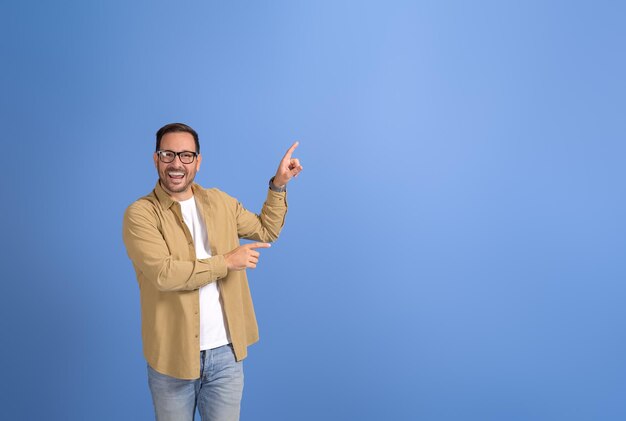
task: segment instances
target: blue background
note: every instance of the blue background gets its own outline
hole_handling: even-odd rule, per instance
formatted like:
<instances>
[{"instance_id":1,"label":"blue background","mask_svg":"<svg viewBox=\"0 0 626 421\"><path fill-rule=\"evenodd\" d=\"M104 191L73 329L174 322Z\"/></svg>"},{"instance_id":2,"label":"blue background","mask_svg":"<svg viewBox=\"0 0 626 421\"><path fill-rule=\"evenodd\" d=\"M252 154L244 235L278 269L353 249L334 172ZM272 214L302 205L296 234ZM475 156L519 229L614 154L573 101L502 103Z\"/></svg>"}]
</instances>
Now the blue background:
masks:
<instances>
[{"instance_id":1,"label":"blue background","mask_svg":"<svg viewBox=\"0 0 626 421\"><path fill-rule=\"evenodd\" d=\"M76 0L3 2L1 34L2 216L1 371L1 419L108 420L148 420L153 414L141 348L139 290L121 239L121 219L126 206L152 189L157 178L152 162L155 131L166 122L185 121L200 133L204 161L196 181L226 191L259 212L269 180L287 147L297 138L304 171L289 187L289 211L284 232L250 275L262 340L248 351L242 420L626 420L625 194L626 6L618 1L453 1L89 2Z\"/></svg>"}]
</instances>

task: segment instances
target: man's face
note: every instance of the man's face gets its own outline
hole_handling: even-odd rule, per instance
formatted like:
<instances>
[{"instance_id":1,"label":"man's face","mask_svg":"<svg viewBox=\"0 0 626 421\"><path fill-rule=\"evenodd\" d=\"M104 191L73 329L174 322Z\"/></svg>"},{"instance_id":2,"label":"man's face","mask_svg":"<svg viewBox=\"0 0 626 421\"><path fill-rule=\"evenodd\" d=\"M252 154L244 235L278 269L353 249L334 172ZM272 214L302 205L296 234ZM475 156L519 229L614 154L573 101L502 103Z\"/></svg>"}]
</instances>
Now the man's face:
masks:
<instances>
[{"instance_id":1,"label":"man's face","mask_svg":"<svg viewBox=\"0 0 626 421\"><path fill-rule=\"evenodd\" d=\"M197 156L191 164L184 164L177 155L171 163L165 163L161 161L157 153L154 153L154 160L157 169L162 188L176 200L185 200L191 198L193 194L190 187L200 166L201 160L201 155ZM196 152L196 148L194 138L190 133L184 132L167 133L161 138L160 149L162 151L182 152L183 151Z\"/></svg>"}]
</instances>

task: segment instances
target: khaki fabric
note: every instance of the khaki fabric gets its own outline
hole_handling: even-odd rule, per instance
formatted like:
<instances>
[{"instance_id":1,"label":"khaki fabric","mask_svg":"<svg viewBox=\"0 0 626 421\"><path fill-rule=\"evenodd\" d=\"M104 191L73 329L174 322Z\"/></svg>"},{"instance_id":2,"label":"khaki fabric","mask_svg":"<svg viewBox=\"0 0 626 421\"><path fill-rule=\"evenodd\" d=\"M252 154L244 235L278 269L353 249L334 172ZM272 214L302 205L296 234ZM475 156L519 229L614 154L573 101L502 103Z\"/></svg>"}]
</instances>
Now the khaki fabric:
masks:
<instances>
[{"instance_id":1,"label":"khaki fabric","mask_svg":"<svg viewBox=\"0 0 626 421\"><path fill-rule=\"evenodd\" d=\"M259 215L245 209L236 199L217 189L205 189L194 183L192 187L198 209L206 224L212 257L205 259L196 259L192 237L182 217L180 204L169 196L157 182L154 191L127 207L123 221L123 240L135 270L140 290L144 357L153 369L161 373L183 379L196 379L200 375L199 356L199 288L211 282L218 282L226 321L237 360L243 360L247 354L247 347L258 340L258 329L247 279L246 271L228 271L224 255L240 245L239 239L243 238L265 242L275 241L283 227L287 210L286 192L279 193L268 189L267 198Z\"/></svg>"}]
</instances>

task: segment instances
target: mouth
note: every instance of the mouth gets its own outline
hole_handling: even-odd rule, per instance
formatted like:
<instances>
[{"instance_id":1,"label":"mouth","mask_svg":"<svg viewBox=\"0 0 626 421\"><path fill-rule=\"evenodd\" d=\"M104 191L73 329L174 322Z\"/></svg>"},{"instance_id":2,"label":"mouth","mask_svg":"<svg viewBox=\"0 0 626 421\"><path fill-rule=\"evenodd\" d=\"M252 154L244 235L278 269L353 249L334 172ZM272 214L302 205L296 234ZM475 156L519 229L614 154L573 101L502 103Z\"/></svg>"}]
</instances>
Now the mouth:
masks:
<instances>
[{"instance_id":1,"label":"mouth","mask_svg":"<svg viewBox=\"0 0 626 421\"><path fill-rule=\"evenodd\" d=\"M167 174L170 179L175 180L181 180L184 178L185 174L184 172L180 171L168 171Z\"/></svg>"}]
</instances>

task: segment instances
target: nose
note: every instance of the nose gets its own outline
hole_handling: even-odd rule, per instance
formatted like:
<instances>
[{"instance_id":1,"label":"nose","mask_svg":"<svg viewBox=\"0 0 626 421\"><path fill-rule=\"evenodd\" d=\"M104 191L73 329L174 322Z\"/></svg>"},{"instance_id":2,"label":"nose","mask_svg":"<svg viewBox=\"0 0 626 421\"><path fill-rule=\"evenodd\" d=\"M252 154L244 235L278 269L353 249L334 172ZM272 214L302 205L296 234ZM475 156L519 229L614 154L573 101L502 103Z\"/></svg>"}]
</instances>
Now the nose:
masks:
<instances>
[{"instance_id":1,"label":"nose","mask_svg":"<svg viewBox=\"0 0 626 421\"><path fill-rule=\"evenodd\" d=\"M183 163L181 158L179 154L176 154L174 158L168 165L173 165L177 167L179 163L184 167L186 164Z\"/></svg>"}]
</instances>

